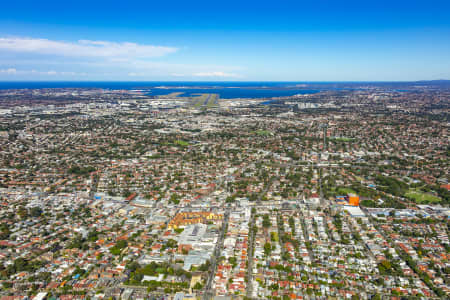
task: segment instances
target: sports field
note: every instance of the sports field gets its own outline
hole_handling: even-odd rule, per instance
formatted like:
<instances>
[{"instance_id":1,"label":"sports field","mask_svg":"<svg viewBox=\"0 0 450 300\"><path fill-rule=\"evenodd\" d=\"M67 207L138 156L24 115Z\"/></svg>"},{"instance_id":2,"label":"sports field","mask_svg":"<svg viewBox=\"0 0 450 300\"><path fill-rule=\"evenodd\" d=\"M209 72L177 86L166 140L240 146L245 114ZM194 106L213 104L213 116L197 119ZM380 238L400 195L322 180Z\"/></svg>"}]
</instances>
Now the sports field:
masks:
<instances>
[{"instance_id":1,"label":"sports field","mask_svg":"<svg viewBox=\"0 0 450 300\"><path fill-rule=\"evenodd\" d=\"M431 194L422 192L422 191L411 189L406 193L405 192L405 197L415 201L415 202L419 204L430 203L438 203L442 200L440 198Z\"/></svg>"}]
</instances>

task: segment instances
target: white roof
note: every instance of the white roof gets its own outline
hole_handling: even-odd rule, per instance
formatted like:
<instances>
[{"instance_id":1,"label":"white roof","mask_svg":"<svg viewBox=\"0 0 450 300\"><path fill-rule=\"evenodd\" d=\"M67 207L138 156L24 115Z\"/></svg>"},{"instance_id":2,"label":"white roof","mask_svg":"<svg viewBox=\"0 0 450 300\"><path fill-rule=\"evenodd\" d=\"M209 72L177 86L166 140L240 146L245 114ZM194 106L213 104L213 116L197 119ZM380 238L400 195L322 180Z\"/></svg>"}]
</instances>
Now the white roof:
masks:
<instances>
[{"instance_id":1,"label":"white roof","mask_svg":"<svg viewBox=\"0 0 450 300\"><path fill-rule=\"evenodd\" d=\"M364 212L357 206L344 206L344 209L349 212L350 215L354 217L358 217L365 216Z\"/></svg>"},{"instance_id":2,"label":"white roof","mask_svg":"<svg viewBox=\"0 0 450 300\"><path fill-rule=\"evenodd\" d=\"M45 299L45 298L47 294L46 292L41 292L37 294L33 299L34 300L41 300Z\"/></svg>"}]
</instances>

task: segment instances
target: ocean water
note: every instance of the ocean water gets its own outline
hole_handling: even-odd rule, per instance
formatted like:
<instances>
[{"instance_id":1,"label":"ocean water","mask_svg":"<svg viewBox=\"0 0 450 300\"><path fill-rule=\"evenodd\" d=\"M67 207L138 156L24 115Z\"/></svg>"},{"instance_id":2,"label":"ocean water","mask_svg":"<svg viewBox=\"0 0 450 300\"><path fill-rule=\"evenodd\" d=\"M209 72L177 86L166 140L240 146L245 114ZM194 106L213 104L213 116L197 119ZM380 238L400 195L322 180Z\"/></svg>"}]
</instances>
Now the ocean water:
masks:
<instances>
[{"instance_id":1,"label":"ocean water","mask_svg":"<svg viewBox=\"0 0 450 300\"><path fill-rule=\"evenodd\" d=\"M286 96L290 96L298 94L309 94L321 92L317 87L310 88L306 85L294 82L0 82L0 89L31 89L54 88L97 88L119 90L139 90L148 95L164 95L175 92L180 92L184 96L202 93L214 93L219 94L221 98L229 99L236 98L266 98Z\"/></svg>"}]
</instances>

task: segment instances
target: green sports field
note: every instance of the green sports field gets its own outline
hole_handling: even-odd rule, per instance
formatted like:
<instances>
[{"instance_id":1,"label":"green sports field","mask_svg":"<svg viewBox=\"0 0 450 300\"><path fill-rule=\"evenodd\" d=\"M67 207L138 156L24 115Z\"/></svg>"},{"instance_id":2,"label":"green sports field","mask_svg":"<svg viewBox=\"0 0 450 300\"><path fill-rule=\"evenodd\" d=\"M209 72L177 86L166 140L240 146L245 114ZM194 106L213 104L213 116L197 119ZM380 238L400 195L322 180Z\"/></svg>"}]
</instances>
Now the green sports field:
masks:
<instances>
[{"instance_id":1,"label":"green sports field","mask_svg":"<svg viewBox=\"0 0 450 300\"><path fill-rule=\"evenodd\" d=\"M412 189L410 189L406 194L405 192L405 197L415 201L415 202L419 204L428 203L438 203L442 200L440 198L431 194L425 193L424 192Z\"/></svg>"}]
</instances>

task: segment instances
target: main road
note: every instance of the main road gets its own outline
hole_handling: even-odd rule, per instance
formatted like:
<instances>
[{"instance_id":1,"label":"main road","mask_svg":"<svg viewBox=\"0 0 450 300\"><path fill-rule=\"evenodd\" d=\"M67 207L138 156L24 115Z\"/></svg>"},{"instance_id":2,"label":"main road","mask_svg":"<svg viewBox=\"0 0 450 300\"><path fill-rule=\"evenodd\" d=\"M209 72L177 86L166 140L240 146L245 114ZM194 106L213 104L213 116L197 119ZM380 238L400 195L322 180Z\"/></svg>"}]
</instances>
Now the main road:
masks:
<instances>
[{"instance_id":1,"label":"main road","mask_svg":"<svg viewBox=\"0 0 450 300\"><path fill-rule=\"evenodd\" d=\"M230 213L230 209L231 208L227 207L224 217L224 219L220 233L211 259L211 263L209 271L209 275L205 287L205 291L203 295L203 300L208 300L213 298L215 294L212 289L212 283L214 279L217 266L217 261L220 256L221 252L223 248L224 239L228 225L229 217Z\"/></svg>"}]
</instances>

